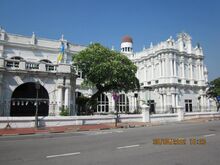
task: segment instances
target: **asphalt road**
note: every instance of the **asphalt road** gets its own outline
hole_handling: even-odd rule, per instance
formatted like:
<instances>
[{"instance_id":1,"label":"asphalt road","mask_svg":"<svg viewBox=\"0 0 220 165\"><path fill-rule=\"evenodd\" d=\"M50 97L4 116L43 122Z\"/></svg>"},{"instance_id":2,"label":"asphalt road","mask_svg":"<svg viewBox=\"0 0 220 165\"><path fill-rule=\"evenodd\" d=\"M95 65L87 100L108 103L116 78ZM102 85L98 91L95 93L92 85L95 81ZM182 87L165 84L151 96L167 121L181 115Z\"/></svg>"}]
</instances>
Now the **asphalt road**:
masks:
<instances>
[{"instance_id":1,"label":"asphalt road","mask_svg":"<svg viewBox=\"0 0 220 165\"><path fill-rule=\"evenodd\" d=\"M211 121L213 122L199 123L176 123L159 126L137 128L110 130L106 131L84 132L80 132L61 134L54 134L19 136L14 136L0 137L0 165L82 165L160 165L220 165L220 121ZM170 138L175 139L169 144L153 144L153 142L162 142L153 140L158 139L165 139ZM185 140L186 144L172 144L179 138L184 138L181 140ZM190 142L199 142L202 144L190 144Z\"/></svg>"}]
</instances>

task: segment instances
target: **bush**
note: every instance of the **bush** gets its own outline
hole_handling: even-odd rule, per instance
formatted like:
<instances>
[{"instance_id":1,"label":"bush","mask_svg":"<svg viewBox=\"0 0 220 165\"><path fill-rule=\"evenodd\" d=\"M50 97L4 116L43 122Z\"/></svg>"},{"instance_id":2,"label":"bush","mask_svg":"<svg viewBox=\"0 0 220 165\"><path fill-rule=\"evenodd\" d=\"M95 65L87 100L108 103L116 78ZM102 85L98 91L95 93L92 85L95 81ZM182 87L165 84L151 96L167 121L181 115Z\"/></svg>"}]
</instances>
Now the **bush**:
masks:
<instances>
[{"instance_id":1,"label":"bush","mask_svg":"<svg viewBox=\"0 0 220 165\"><path fill-rule=\"evenodd\" d=\"M70 114L69 108L61 107L60 110L60 116L69 116Z\"/></svg>"}]
</instances>

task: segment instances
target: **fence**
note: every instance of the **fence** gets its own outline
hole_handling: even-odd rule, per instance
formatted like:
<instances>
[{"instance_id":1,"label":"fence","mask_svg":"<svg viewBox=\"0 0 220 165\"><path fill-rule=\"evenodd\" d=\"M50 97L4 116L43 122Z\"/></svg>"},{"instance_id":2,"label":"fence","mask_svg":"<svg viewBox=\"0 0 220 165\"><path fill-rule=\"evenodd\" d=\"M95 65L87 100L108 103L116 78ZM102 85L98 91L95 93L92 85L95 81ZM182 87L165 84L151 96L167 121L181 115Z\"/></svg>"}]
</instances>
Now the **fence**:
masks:
<instances>
[{"instance_id":1,"label":"fence","mask_svg":"<svg viewBox=\"0 0 220 165\"><path fill-rule=\"evenodd\" d=\"M183 107L177 107L177 112L175 113L159 114L152 114L150 115L148 106L142 106L142 113L140 114L120 114L119 117L119 121L122 122L159 122L163 123L164 122L175 122L185 120L198 118L213 117L219 117L220 119L220 112L197 112L185 113ZM110 123L114 123L116 118L116 115L93 115L89 116L65 116L67 117L59 116L55 116L39 117L39 123L41 127L59 126L70 125L80 125L93 124ZM34 127L35 119L34 117L0 117L0 128L5 128L8 123L13 128L15 128Z\"/></svg>"}]
</instances>

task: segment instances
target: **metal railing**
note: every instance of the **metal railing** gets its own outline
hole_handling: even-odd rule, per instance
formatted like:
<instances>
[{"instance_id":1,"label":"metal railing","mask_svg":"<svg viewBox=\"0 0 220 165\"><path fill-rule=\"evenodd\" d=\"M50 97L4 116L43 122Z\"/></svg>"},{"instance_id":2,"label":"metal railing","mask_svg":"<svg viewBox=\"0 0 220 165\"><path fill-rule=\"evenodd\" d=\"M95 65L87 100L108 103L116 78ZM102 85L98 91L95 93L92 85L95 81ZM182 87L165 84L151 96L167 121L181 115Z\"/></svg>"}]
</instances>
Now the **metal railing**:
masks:
<instances>
[{"instance_id":1,"label":"metal railing","mask_svg":"<svg viewBox=\"0 0 220 165\"><path fill-rule=\"evenodd\" d=\"M27 62L26 63L25 67L26 65L26 69L31 70L35 69L33 70L39 70L39 63Z\"/></svg>"}]
</instances>

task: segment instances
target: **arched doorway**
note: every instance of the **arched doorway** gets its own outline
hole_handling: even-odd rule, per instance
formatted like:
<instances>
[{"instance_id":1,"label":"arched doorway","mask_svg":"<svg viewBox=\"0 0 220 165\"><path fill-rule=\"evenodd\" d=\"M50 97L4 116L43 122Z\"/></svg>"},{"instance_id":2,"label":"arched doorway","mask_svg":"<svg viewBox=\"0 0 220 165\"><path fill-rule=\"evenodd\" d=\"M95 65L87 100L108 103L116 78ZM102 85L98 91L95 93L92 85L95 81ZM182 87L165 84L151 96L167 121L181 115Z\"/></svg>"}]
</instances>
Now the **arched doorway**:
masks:
<instances>
[{"instance_id":1,"label":"arched doorway","mask_svg":"<svg viewBox=\"0 0 220 165\"><path fill-rule=\"evenodd\" d=\"M36 109L36 105L38 102L38 116L48 116L49 108L49 96L47 91L41 84L40 87L38 90L38 100L36 99L37 95L37 92L36 83L32 82L27 82L29 83L25 83L17 87L12 94L11 101L11 102L10 116L35 116Z\"/></svg>"}]
</instances>

